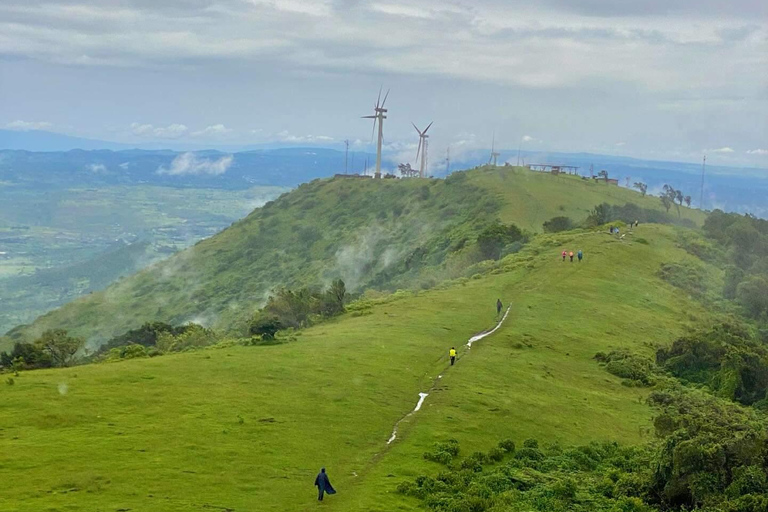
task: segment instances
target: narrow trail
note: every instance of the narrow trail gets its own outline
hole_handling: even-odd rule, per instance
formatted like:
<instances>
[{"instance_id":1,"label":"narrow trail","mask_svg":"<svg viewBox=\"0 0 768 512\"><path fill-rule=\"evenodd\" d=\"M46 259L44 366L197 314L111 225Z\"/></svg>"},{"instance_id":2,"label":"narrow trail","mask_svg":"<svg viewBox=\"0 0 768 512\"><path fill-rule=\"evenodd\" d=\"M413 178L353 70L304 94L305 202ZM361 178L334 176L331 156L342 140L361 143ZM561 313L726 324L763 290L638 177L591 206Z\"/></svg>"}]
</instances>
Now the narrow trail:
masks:
<instances>
[{"instance_id":1,"label":"narrow trail","mask_svg":"<svg viewBox=\"0 0 768 512\"><path fill-rule=\"evenodd\" d=\"M389 445L397 439L398 430L401 423L413 415L420 410L425 400L437 385L443 375L440 373L433 381L429 389L425 392L419 393L419 398L415 408L395 423L392 433L386 444ZM493 329L482 332L470 338L467 343L468 350L470 350L473 343L482 339L496 332L502 325L506 319L511 309L511 304L510 304L501 319ZM448 365L443 371L447 370L449 367Z\"/></svg>"}]
</instances>

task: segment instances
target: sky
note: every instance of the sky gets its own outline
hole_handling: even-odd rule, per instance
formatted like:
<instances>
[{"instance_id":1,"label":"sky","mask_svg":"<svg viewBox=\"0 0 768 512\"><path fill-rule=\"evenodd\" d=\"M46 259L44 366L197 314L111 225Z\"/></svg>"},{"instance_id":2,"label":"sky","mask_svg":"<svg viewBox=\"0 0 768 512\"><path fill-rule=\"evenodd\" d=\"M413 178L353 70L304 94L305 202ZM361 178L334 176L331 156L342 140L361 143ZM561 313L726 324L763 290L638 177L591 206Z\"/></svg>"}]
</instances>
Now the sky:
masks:
<instances>
[{"instance_id":1,"label":"sky","mask_svg":"<svg viewBox=\"0 0 768 512\"><path fill-rule=\"evenodd\" d=\"M359 117L371 114L380 88L391 89L384 128L387 150L413 162L418 138L411 122L422 128L431 122L430 161L442 159L448 146L453 153L491 146L536 151L580 151L682 161L700 161L704 154L714 164L768 167L768 2L762 0L545 0L534 3L515 0L311 0L1 0L0 5L0 129L41 130L134 144L153 142L218 146L266 143L340 145L347 138L353 148L371 148L371 123Z\"/></svg>"}]
</instances>

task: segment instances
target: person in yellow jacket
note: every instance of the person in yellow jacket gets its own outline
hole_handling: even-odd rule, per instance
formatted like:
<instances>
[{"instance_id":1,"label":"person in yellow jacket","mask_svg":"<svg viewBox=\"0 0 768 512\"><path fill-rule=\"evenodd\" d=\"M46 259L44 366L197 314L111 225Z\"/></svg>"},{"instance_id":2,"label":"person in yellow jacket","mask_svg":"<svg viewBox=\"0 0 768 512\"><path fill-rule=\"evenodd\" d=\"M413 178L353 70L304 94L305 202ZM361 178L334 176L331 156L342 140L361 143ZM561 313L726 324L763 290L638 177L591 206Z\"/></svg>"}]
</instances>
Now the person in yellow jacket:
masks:
<instances>
[{"instance_id":1,"label":"person in yellow jacket","mask_svg":"<svg viewBox=\"0 0 768 512\"><path fill-rule=\"evenodd\" d=\"M454 365L456 357L456 352L455 347L452 347L449 352L450 359L451 365Z\"/></svg>"}]
</instances>

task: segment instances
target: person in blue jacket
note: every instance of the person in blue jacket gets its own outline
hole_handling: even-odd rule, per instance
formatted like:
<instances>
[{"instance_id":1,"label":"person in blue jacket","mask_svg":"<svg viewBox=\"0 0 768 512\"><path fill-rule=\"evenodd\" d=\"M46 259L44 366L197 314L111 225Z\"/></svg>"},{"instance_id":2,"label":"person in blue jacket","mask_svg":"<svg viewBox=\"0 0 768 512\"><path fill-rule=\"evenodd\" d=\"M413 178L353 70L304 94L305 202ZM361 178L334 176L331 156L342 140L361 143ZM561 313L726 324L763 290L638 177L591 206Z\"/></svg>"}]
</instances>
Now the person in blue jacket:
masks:
<instances>
[{"instance_id":1,"label":"person in blue jacket","mask_svg":"<svg viewBox=\"0 0 768 512\"><path fill-rule=\"evenodd\" d=\"M326 469L323 467L320 471L316 478L314 485L318 487L318 500L322 502L325 493L331 495L336 493L326 473Z\"/></svg>"}]
</instances>

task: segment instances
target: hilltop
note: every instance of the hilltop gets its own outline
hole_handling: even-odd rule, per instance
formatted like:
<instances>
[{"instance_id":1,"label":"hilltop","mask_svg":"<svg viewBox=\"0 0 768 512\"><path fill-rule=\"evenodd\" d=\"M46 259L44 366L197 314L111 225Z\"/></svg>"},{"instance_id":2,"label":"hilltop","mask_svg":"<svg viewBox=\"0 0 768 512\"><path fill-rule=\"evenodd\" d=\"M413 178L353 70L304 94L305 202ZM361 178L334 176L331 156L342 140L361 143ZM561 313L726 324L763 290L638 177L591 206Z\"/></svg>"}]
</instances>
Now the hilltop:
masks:
<instances>
[{"instance_id":1,"label":"hilltop","mask_svg":"<svg viewBox=\"0 0 768 512\"><path fill-rule=\"evenodd\" d=\"M597 352L624 348L650 356L655 344L666 344L709 315L702 305L658 276L662 264L693 262L695 258L678 247L679 228L643 224L623 241L604 232L575 232L538 236L519 253L509 255L471 279L461 278L426 291L403 292L378 300L358 303L339 319L304 330L283 344L262 347L220 346L202 351L115 363L22 373L13 386L0 387L0 478L15 483L5 489L1 510L36 511L44 507L81 511L102 509L167 510L315 510L312 481L319 466L326 466L339 493L325 505L336 511L420 510L417 499L394 493L397 485L418 475L435 473L440 467L421 458L435 442L455 437L465 454L490 448L503 437L520 442L529 437L564 444L611 440L631 444L651 439L651 409L643 402L648 390L624 385L592 359ZM498 331L466 349L469 337L498 323L494 304L498 297L511 306L509 316ZM488 170L468 174L476 187L514 181L520 191L522 181ZM584 263L561 263L558 252L577 247L586 251ZM317 194L360 185L327 182L313 185ZM722 271L697 260L717 288L722 283ZM420 183L367 183L363 187L420 188ZM448 367L445 355L452 344L460 350L456 367ZM409 418L420 392L430 393L420 411ZM550 211L520 217L531 228ZM387 444L395 424L403 418L395 442ZM291 194L266 209L278 208Z\"/></svg>"},{"instance_id":2,"label":"hilltop","mask_svg":"<svg viewBox=\"0 0 768 512\"><path fill-rule=\"evenodd\" d=\"M633 191L569 176L536 173L520 168L481 168L453 174L446 180L410 180L324 179L305 184L256 210L221 233L104 290L68 304L37 319L33 324L15 329L9 334L18 339L35 337L48 328L62 328L97 343L149 321L163 321L177 324L193 321L220 328L231 326L261 305L273 288L281 286L322 285L340 276L351 291L373 288L385 290L429 288L444 280L474 274L479 260L474 243L479 233L497 220L534 232L540 231L544 221L562 215L583 222L595 204L605 203L620 205L630 202L655 211L663 211L657 197L643 197ZM703 213L681 207L680 218L697 225L703 221Z\"/></svg>"}]
</instances>

